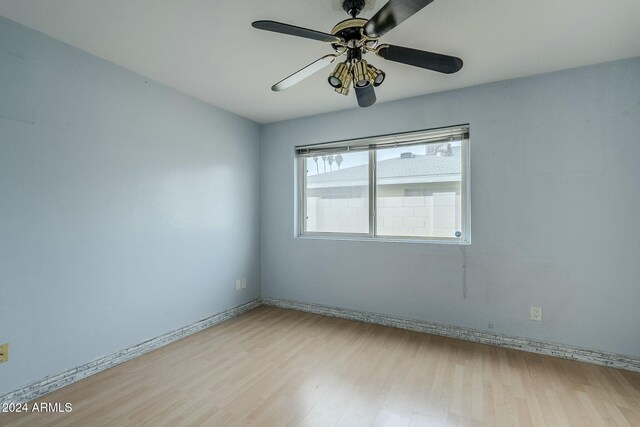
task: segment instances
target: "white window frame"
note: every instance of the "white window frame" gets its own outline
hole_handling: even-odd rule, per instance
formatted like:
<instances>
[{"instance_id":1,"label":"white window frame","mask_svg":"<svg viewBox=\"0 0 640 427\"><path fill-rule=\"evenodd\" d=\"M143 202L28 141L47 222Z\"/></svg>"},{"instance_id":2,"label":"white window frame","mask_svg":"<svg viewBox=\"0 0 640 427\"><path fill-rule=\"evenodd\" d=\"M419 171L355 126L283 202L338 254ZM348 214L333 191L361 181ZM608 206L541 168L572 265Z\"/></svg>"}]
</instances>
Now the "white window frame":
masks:
<instances>
[{"instance_id":1,"label":"white window frame","mask_svg":"<svg viewBox=\"0 0 640 427\"><path fill-rule=\"evenodd\" d=\"M295 236L301 238L312 238L342 240L361 240L395 242L456 244L467 245L471 243L470 180L470 139L469 124L448 127L377 136L359 139L300 146L295 147L296 192L297 196L295 205L297 213L296 217ZM378 149L396 147L406 145L422 145L426 144L451 141L454 137L462 141L461 148L461 238L449 237L386 236L377 235L376 230L376 155ZM310 157L311 153L356 151L369 151L369 233L321 232L312 232L305 230L307 213L306 195L307 185L307 178L305 160Z\"/></svg>"}]
</instances>

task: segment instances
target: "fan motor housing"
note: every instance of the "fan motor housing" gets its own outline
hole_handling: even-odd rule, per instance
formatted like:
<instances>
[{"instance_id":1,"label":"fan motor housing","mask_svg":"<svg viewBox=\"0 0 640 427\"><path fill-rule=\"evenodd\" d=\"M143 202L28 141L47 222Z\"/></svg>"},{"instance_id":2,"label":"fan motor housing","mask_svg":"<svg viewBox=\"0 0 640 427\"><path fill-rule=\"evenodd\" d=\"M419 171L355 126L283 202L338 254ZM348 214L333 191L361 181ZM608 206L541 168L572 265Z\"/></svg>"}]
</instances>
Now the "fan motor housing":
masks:
<instances>
[{"instance_id":1,"label":"fan motor housing","mask_svg":"<svg viewBox=\"0 0 640 427\"><path fill-rule=\"evenodd\" d=\"M331 34L335 35L344 39L347 43L352 40L359 40L362 38L361 31L364 26L368 21L367 19L359 18L350 18L337 23L331 31ZM339 47L335 44L334 47L336 49Z\"/></svg>"}]
</instances>

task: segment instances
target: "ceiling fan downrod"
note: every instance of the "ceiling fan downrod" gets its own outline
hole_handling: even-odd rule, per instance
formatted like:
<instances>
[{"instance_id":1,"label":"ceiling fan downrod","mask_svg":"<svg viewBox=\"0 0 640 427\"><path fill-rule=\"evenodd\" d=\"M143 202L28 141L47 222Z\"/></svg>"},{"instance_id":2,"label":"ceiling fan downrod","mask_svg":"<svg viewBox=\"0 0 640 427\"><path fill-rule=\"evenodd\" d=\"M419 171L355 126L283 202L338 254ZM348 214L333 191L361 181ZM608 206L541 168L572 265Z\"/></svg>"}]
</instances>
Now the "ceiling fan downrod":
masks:
<instances>
[{"instance_id":1,"label":"ceiling fan downrod","mask_svg":"<svg viewBox=\"0 0 640 427\"><path fill-rule=\"evenodd\" d=\"M342 6L345 11L354 18L358 16L365 6L365 0L344 0Z\"/></svg>"}]
</instances>

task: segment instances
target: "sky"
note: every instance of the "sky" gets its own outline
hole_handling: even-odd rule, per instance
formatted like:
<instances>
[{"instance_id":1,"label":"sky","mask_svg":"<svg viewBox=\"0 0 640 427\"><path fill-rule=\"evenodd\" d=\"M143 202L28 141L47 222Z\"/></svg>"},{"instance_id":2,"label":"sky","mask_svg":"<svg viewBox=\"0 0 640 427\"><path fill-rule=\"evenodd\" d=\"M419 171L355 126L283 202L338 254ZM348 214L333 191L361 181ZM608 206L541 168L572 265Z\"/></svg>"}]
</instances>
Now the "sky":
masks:
<instances>
[{"instance_id":1,"label":"sky","mask_svg":"<svg viewBox=\"0 0 640 427\"><path fill-rule=\"evenodd\" d=\"M412 146L397 147L377 150L377 162L395 158L399 158L402 153L410 152L417 155L424 155L426 150L426 145L416 145ZM339 168L341 169L368 164L369 154L367 150L360 152L356 152L342 153L343 161ZM324 173L324 166L321 156L318 160L318 164L317 169L313 158L307 158L307 175L312 176L317 174L318 170L320 174ZM451 141L452 147L460 146L462 141ZM338 170L335 161L331 167L331 170ZM328 162L326 164L326 171L330 172L330 166Z\"/></svg>"}]
</instances>

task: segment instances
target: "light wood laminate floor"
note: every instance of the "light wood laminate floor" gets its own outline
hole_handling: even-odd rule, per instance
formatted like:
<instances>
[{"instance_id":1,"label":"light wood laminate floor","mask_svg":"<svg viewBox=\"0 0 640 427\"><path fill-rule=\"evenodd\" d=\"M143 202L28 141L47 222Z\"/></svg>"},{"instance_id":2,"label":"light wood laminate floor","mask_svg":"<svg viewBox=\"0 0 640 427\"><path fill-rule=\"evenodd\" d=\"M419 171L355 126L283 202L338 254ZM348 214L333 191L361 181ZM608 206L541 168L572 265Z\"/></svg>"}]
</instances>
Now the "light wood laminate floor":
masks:
<instances>
[{"instance_id":1,"label":"light wood laminate floor","mask_svg":"<svg viewBox=\"0 0 640 427\"><path fill-rule=\"evenodd\" d=\"M519 426L640 426L640 374L414 332L271 307L260 307L245 314L44 396L38 401L72 403L73 412L65 414L0 414L0 425L19 426L61 425L68 426L180 426L284 425L351 426L369 425L428 426Z\"/></svg>"}]
</instances>

